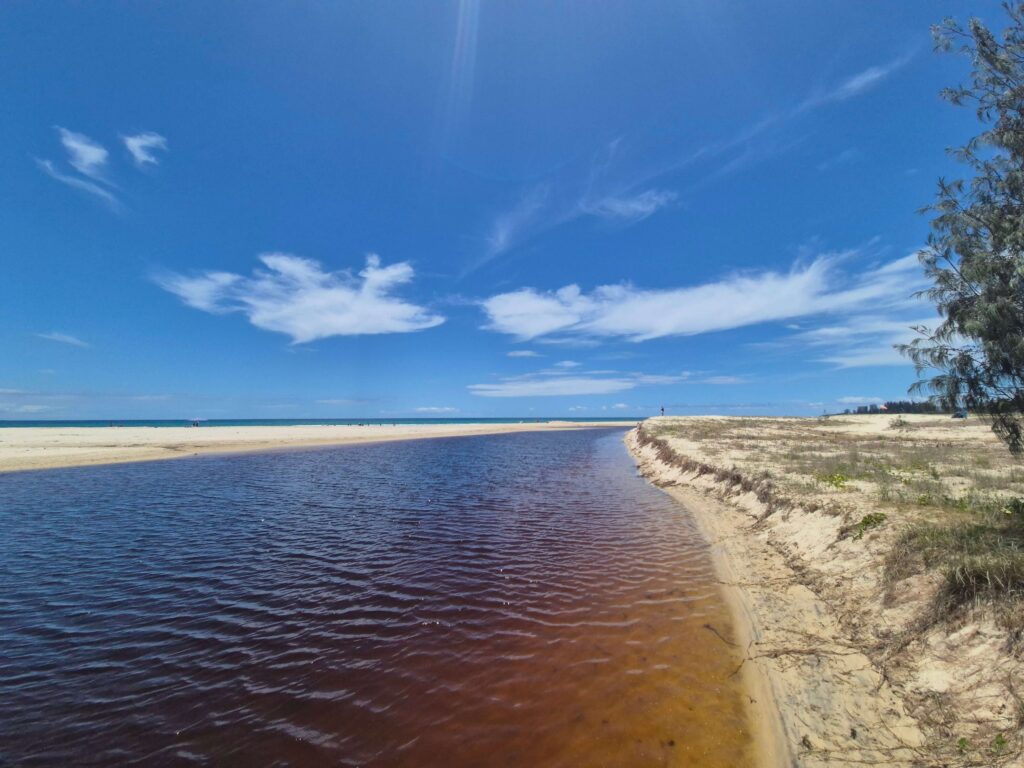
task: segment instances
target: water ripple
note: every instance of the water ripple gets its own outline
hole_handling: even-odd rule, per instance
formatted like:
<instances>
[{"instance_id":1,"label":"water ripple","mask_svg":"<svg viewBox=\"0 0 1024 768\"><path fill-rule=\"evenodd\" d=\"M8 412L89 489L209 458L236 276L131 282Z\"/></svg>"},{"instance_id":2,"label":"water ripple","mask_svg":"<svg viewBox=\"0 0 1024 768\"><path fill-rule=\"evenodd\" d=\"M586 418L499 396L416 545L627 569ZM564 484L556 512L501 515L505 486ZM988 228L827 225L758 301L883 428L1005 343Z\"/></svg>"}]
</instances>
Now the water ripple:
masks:
<instances>
[{"instance_id":1,"label":"water ripple","mask_svg":"<svg viewBox=\"0 0 1024 768\"><path fill-rule=\"evenodd\" d=\"M604 430L439 440L0 475L0 520L5 532L0 551L0 764L317 765L740 765L748 748L742 698L727 675L735 665L730 649L702 626L710 621L729 633L703 544L683 511L637 477L617 432Z\"/></svg>"}]
</instances>

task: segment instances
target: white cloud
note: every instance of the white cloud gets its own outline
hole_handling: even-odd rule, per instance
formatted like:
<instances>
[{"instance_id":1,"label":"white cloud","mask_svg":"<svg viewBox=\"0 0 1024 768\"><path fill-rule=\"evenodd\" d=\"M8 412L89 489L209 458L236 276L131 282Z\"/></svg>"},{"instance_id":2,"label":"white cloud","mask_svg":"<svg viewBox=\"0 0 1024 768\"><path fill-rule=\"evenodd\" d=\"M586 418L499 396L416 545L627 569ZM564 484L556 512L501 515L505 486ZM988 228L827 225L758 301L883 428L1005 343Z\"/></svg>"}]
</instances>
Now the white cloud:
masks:
<instances>
[{"instance_id":1,"label":"white cloud","mask_svg":"<svg viewBox=\"0 0 1024 768\"><path fill-rule=\"evenodd\" d=\"M575 284L551 292L527 288L493 296L480 303L488 319L486 328L526 341L543 337L623 338L637 342L669 336L691 335L817 315L846 314L865 309L905 305L917 285L908 258L858 275L841 274L837 266L853 253L824 255L807 264L794 266L788 273L766 272L733 275L714 282L686 287L663 289L643 289L627 284L599 286L587 295Z\"/></svg>"},{"instance_id":2,"label":"white cloud","mask_svg":"<svg viewBox=\"0 0 1024 768\"><path fill-rule=\"evenodd\" d=\"M514 350L508 352L507 356L511 358L536 358L541 356L537 352L530 350Z\"/></svg>"},{"instance_id":3,"label":"white cloud","mask_svg":"<svg viewBox=\"0 0 1024 768\"><path fill-rule=\"evenodd\" d=\"M855 148L849 148L821 162L817 166L818 170L824 172L843 166L852 164L858 162L861 157L861 152Z\"/></svg>"},{"instance_id":4,"label":"white cloud","mask_svg":"<svg viewBox=\"0 0 1024 768\"><path fill-rule=\"evenodd\" d=\"M27 403L23 404L4 403L0 403L0 412L25 415L46 412L54 409L54 406Z\"/></svg>"},{"instance_id":5,"label":"white cloud","mask_svg":"<svg viewBox=\"0 0 1024 768\"><path fill-rule=\"evenodd\" d=\"M563 377L540 379L509 379L496 384L475 384L468 387L472 394L487 397L518 397L588 395L610 394L632 389L637 385L633 379L580 376L578 377Z\"/></svg>"},{"instance_id":6,"label":"white cloud","mask_svg":"<svg viewBox=\"0 0 1024 768\"><path fill-rule=\"evenodd\" d=\"M427 406L425 407L418 407L414 409L417 413L434 414L455 413L459 411L459 408L444 406Z\"/></svg>"},{"instance_id":7,"label":"white cloud","mask_svg":"<svg viewBox=\"0 0 1024 768\"><path fill-rule=\"evenodd\" d=\"M907 62L908 58L901 58L884 65L870 67L848 78L826 96L832 100L844 100L858 95L874 87Z\"/></svg>"},{"instance_id":8,"label":"white cloud","mask_svg":"<svg viewBox=\"0 0 1024 768\"><path fill-rule=\"evenodd\" d=\"M85 135L67 130L58 126L57 129L61 142L68 154L68 162L77 170L84 175L96 179L102 180L109 153L104 147Z\"/></svg>"},{"instance_id":9,"label":"white cloud","mask_svg":"<svg viewBox=\"0 0 1024 768\"><path fill-rule=\"evenodd\" d=\"M636 373L588 372L577 374L559 374L549 369L533 374L501 379L498 383L469 385L468 389L472 394L485 397L527 397L550 396L574 396L612 394L633 389L645 385L666 385L685 381L689 375L649 375Z\"/></svg>"},{"instance_id":10,"label":"white cloud","mask_svg":"<svg viewBox=\"0 0 1024 768\"><path fill-rule=\"evenodd\" d=\"M348 272L328 272L316 261L282 253L268 253L258 257L267 269L256 269L251 277L224 272L206 272L195 277L171 273L158 276L155 282L190 306L211 313L243 312L257 328L287 334L297 344L333 336L412 332L436 326L445 321L443 317L392 295L393 288L412 281L414 270L406 261L383 267L375 254L367 256L365 268L355 276Z\"/></svg>"},{"instance_id":11,"label":"white cloud","mask_svg":"<svg viewBox=\"0 0 1024 768\"><path fill-rule=\"evenodd\" d=\"M827 88L815 90L792 106L758 118L734 133L699 147L643 148L632 147L621 137L609 142L590 156L559 167L549 178L527 190L513 205L495 217L485 238L484 254L468 267L464 274L471 272L524 242L544 232L587 215L628 223L637 222L676 202L678 193L650 186L659 178L688 169L701 174L702 178L682 191L691 194L702 184L788 151L801 143L801 139L786 135L786 129L807 115L830 104L847 100L868 92L910 61L911 54L883 64L869 67Z\"/></svg>"},{"instance_id":12,"label":"white cloud","mask_svg":"<svg viewBox=\"0 0 1024 768\"><path fill-rule=\"evenodd\" d=\"M913 270L919 269L921 265L920 258L922 251L914 251L906 256L879 267L876 271L878 275L890 275L896 273L902 273Z\"/></svg>"},{"instance_id":13,"label":"white cloud","mask_svg":"<svg viewBox=\"0 0 1024 768\"><path fill-rule=\"evenodd\" d=\"M88 343L72 335L58 332L51 332L47 333L40 333L34 334L39 338L83 348L91 346Z\"/></svg>"},{"instance_id":14,"label":"white cloud","mask_svg":"<svg viewBox=\"0 0 1024 768\"><path fill-rule=\"evenodd\" d=\"M36 159L36 163L41 170L52 178L68 186L88 193L102 200L115 210L120 210L120 201L109 191L100 185L88 180L62 173L56 169L52 162L48 160Z\"/></svg>"},{"instance_id":15,"label":"white cloud","mask_svg":"<svg viewBox=\"0 0 1024 768\"><path fill-rule=\"evenodd\" d=\"M167 151L168 147L166 138L154 132L144 132L128 136L122 135L120 137L137 167L143 167L147 165L157 165L159 161L153 150Z\"/></svg>"},{"instance_id":16,"label":"white cloud","mask_svg":"<svg viewBox=\"0 0 1024 768\"><path fill-rule=\"evenodd\" d=\"M554 368L565 369L570 369L575 368L580 366L580 363L570 360L564 360L554 364Z\"/></svg>"},{"instance_id":17,"label":"white cloud","mask_svg":"<svg viewBox=\"0 0 1024 768\"><path fill-rule=\"evenodd\" d=\"M830 103L843 101L860 95L870 90L908 63L913 56L907 55L884 64L871 66L847 78L840 83L827 90L814 93L802 102L794 112L794 116Z\"/></svg>"},{"instance_id":18,"label":"white cloud","mask_svg":"<svg viewBox=\"0 0 1024 768\"><path fill-rule=\"evenodd\" d=\"M866 313L848 318L841 324L824 326L794 335L793 340L812 348L828 350L819 360L843 368L889 366L899 365L908 366L912 363L894 348L895 344L909 343L916 335L913 327L935 323L936 315L922 316L924 307L916 306L917 314L911 314L907 311L898 312L896 317Z\"/></svg>"},{"instance_id":19,"label":"white cloud","mask_svg":"<svg viewBox=\"0 0 1024 768\"><path fill-rule=\"evenodd\" d=\"M625 403L616 403L611 406L612 409L623 410L630 409L628 408L632 407Z\"/></svg>"},{"instance_id":20,"label":"white cloud","mask_svg":"<svg viewBox=\"0 0 1024 768\"><path fill-rule=\"evenodd\" d=\"M701 383L704 383L714 385L733 385L746 383L746 379L738 376L722 375L717 375L704 378Z\"/></svg>"},{"instance_id":21,"label":"white cloud","mask_svg":"<svg viewBox=\"0 0 1024 768\"><path fill-rule=\"evenodd\" d=\"M627 196L610 196L594 201L583 200L580 204L580 208L583 213L607 219L634 223L647 218L663 208L669 206L677 200L677 194L671 191L654 189L649 189L640 193Z\"/></svg>"},{"instance_id":22,"label":"white cloud","mask_svg":"<svg viewBox=\"0 0 1024 768\"><path fill-rule=\"evenodd\" d=\"M887 366L911 366L911 361L893 348L892 344L884 344L883 346L865 347L847 351L821 358L820 361L833 364L841 368L878 367Z\"/></svg>"},{"instance_id":23,"label":"white cloud","mask_svg":"<svg viewBox=\"0 0 1024 768\"><path fill-rule=\"evenodd\" d=\"M886 400L882 398L873 396L844 396L836 399L837 403L850 405L855 404L861 405L882 404L886 402Z\"/></svg>"},{"instance_id":24,"label":"white cloud","mask_svg":"<svg viewBox=\"0 0 1024 768\"><path fill-rule=\"evenodd\" d=\"M546 185L540 185L531 189L510 209L498 215L485 239L484 255L471 265L467 272L477 269L506 251L526 237L541 225L542 215L551 195L550 188Z\"/></svg>"}]
</instances>

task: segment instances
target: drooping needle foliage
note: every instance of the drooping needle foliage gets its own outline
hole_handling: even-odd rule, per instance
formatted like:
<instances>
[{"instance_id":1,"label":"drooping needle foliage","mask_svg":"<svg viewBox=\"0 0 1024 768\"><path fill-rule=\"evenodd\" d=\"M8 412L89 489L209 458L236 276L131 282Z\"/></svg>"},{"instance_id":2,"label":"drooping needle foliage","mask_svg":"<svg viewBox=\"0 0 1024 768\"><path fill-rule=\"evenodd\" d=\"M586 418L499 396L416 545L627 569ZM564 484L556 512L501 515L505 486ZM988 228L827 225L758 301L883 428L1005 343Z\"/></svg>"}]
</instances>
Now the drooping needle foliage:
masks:
<instances>
[{"instance_id":1,"label":"drooping needle foliage","mask_svg":"<svg viewBox=\"0 0 1024 768\"><path fill-rule=\"evenodd\" d=\"M933 231L920 257L933 286L926 291L943 318L935 328L917 327L920 337L899 348L914 361L920 378L911 391L927 391L938 404L950 410L965 408L989 418L995 431L1015 454L1024 454L1024 113L1024 3L1004 4L1011 24L998 36L975 18L964 27L950 19L932 29L939 49L967 54L973 66L968 84L944 90L942 96L956 106L973 106L984 130L962 147L951 151L973 172L969 180L939 181L937 200L929 209L934 212Z\"/></svg>"}]
</instances>

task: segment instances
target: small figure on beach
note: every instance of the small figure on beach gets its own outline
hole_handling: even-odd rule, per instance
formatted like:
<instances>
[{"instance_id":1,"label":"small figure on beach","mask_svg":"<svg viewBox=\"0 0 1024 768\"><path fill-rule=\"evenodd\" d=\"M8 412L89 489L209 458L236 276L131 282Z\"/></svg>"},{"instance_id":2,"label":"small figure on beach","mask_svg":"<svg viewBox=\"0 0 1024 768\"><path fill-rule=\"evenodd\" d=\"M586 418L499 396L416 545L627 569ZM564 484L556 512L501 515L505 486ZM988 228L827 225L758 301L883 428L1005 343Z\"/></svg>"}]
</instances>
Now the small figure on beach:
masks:
<instances>
[{"instance_id":1,"label":"small figure on beach","mask_svg":"<svg viewBox=\"0 0 1024 768\"><path fill-rule=\"evenodd\" d=\"M661 406L660 411L660 415L663 416L665 415L665 410L664 406Z\"/></svg>"}]
</instances>

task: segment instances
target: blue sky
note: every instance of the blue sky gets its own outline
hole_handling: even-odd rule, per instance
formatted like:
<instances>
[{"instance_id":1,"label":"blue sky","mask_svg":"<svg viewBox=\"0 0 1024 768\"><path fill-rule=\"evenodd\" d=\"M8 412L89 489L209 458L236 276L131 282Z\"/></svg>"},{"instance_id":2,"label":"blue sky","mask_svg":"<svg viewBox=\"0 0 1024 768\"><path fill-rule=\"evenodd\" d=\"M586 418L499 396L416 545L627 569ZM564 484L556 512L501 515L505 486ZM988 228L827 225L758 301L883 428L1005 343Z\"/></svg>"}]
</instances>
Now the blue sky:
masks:
<instances>
[{"instance_id":1,"label":"blue sky","mask_svg":"<svg viewBox=\"0 0 1024 768\"><path fill-rule=\"evenodd\" d=\"M937 177L962 173L943 151L978 132L972 112L943 103L937 91L965 79L967 60L932 52L929 25L949 15L1003 25L997 2L777 2L758 6L732 1L560 3L465 1L452 3L6 3L0 10L4 114L0 134L0 418L114 418L577 415L724 413L808 414L904 395L914 373L890 348L934 312L909 296L922 282L913 253L925 243L929 219L916 211L933 199Z\"/></svg>"}]
</instances>

